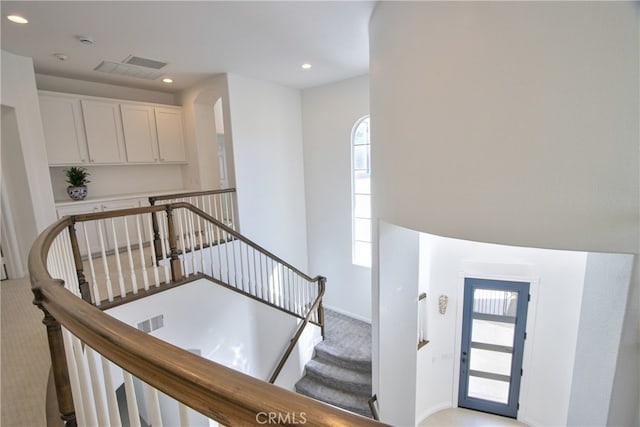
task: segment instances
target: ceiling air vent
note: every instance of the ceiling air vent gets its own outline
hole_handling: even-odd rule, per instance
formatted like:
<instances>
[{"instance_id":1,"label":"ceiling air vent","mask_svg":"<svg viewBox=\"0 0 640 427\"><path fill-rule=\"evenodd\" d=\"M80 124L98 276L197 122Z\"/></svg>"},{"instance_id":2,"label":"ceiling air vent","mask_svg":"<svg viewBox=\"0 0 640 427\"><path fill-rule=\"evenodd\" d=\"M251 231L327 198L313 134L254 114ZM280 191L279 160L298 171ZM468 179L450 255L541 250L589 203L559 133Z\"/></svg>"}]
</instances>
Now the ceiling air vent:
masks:
<instances>
[{"instance_id":1,"label":"ceiling air vent","mask_svg":"<svg viewBox=\"0 0 640 427\"><path fill-rule=\"evenodd\" d=\"M130 77L152 80L154 80L162 76L162 72L147 68L128 64L118 63L104 61L93 70L114 74L117 74Z\"/></svg>"},{"instance_id":2,"label":"ceiling air vent","mask_svg":"<svg viewBox=\"0 0 640 427\"><path fill-rule=\"evenodd\" d=\"M155 69L157 70L162 68L168 64L168 63L160 61L144 58L136 56L131 55L122 62L124 63L137 66Z\"/></svg>"}]
</instances>

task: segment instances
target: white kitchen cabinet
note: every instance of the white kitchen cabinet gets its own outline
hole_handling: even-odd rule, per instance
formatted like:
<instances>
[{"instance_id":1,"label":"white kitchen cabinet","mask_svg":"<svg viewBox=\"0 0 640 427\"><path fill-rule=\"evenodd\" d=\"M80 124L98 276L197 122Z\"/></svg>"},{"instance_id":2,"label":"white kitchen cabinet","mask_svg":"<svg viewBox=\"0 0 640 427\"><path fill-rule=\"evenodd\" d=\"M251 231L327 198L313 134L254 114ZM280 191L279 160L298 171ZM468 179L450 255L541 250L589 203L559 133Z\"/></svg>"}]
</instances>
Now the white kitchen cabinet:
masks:
<instances>
[{"instance_id":1,"label":"white kitchen cabinet","mask_svg":"<svg viewBox=\"0 0 640 427\"><path fill-rule=\"evenodd\" d=\"M120 104L121 111L125 145L126 149L127 161L135 163L152 163L158 161L157 134L155 120L154 108L151 106L136 104Z\"/></svg>"},{"instance_id":2,"label":"white kitchen cabinet","mask_svg":"<svg viewBox=\"0 0 640 427\"><path fill-rule=\"evenodd\" d=\"M66 165L87 163L88 155L80 102L78 98L42 95L39 98L43 129L45 137L48 161L50 165Z\"/></svg>"},{"instance_id":3,"label":"white kitchen cabinet","mask_svg":"<svg viewBox=\"0 0 640 427\"><path fill-rule=\"evenodd\" d=\"M160 162L184 162L186 159L184 144L184 132L182 118L182 113L181 109L155 107L155 113Z\"/></svg>"},{"instance_id":4,"label":"white kitchen cabinet","mask_svg":"<svg viewBox=\"0 0 640 427\"><path fill-rule=\"evenodd\" d=\"M122 124L120 113L119 103L108 101L81 99L82 110L84 121L89 154L89 162L98 164L103 163L121 163L126 161Z\"/></svg>"},{"instance_id":5,"label":"white kitchen cabinet","mask_svg":"<svg viewBox=\"0 0 640 427\"><path fill-rule=\"evenodd\" d=\"M81 165L101 165L152 164L186 162L182 108L165 105L44 91L40 91L39 97L49 165L54 166Z\"/></svg>"}]
</instances>

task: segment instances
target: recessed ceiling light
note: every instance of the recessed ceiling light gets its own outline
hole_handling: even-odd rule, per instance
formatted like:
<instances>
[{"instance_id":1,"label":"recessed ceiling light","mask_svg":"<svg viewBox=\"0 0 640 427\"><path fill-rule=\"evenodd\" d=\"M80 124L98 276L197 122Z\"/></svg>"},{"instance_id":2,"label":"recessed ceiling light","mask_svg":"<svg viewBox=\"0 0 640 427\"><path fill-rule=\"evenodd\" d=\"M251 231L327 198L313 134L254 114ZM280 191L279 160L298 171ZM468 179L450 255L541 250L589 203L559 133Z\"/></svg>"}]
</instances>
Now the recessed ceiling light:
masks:
<instances>
[{"instance_id":1,"label":"recessed ceiling light","mask_svg":"<svg viewBox=\"0 0 640 427\"><path fill-rule=\"evenodd\" d=\"M24 24L28 23L28 20L21 16L17 15L10 15L6 18L12 22L20 24Z\"/></svg>"},{"instance_id":2,"label":"recessed ceiling light","mask_svg":"<svg viewBox=\"0 0 640 427\"><path fill-rule=\"evenodd\" d=\"M303 63L301 66L301 68L307 70L305 69L309 69L313 66L311 64L307 63Z\"/></svg>"},{"instance_id":3,"label":"recessed ceiling light","mask_svg":"<svg viewBox=\"0 0 640 427\"><path fill-rule=\"evenodd\" d=\"M170 78L164 78L162 81L165 83L171 83L174 81Z\"/></svg>"}]
</instances>

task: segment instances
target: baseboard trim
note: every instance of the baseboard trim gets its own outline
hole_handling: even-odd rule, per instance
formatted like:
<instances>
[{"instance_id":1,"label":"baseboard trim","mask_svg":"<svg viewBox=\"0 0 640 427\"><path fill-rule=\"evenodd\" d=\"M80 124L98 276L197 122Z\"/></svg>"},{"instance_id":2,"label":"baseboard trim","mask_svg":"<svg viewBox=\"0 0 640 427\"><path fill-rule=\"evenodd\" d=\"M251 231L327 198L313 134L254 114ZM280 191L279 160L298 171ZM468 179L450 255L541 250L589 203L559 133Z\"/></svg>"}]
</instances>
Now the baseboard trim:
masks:
<instances>
[{"instance_id":1,"label":"baseboard trim","mask_svg":"<svg viewBox=\"0 0 640 427\"><path fill-rule=\"evenodd\" d=\"M453 406L452 406L451 402L442 402L440 403L435 405L429 408L422 412L418 420L419 423L422 423L425 419L434 414L438 412L447 409L455 407Z\"/></svg>"},{"instance_id":2,"label":"baseboard trim","mask_svg":"<svg viewBox=\"0 0 640 427\"><path fill-rule=\"evenodd\" d=\"M328 309L336 312L353 318L364 322L370 324L372 323L371 319L368 319L345 310L331 306L325 305L323 306Z\"/></svg>"}]
</instances>

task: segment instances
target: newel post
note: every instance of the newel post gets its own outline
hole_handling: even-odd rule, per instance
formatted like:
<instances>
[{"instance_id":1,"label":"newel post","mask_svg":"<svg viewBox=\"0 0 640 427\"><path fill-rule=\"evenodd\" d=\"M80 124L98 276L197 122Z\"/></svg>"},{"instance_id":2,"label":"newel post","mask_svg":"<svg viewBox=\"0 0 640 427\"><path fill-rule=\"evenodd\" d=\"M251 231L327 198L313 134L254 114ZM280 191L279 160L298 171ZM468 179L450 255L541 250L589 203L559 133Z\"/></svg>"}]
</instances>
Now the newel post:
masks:
<instances>
[{"instance_id":1,"label":"newel post","mask_svg":"<svg viewBox=\"0 0 640 427\"><path fill-rule=\"evenodd\" d=\"M323 340L325 337L325 324L323 304L321 300L318 306L318 321L320 325L321 329L321 333ZM320 276L318 283L319 295L324 295L326 284L326 277Z\"/></svg>"},{"instance_id":2,"label":"newel post","mask_svg":"<svg viewBox=\"0 0 640 427\"><path fill-rule=\"evenodd\" d=\"M66 427L74 427L77 425L75 412L65 352L61 326L59 322L45 309L42 303L42 299L38 290L34 288L33 292L35 296L34 304L43 311L44 317L42 323L46 326L48 342L51 360L52 370L55 386L59 413Z\"/></svg>"},{"instance_id":3,"label":"newel post","mask_svg":"<svg viewBox=\"0 0 640 427\"><path fill-rule=\"evenodd\" d=\"M153 242L156 256L157 260L162 258L162 245L160 237L159 226L158 222L157 217L152 211L151 213L153 234ZM149 197L149 203L151 206L155 206L156 197Z\"/></svg>"},{"instance_id":4,"label":"newel post","mask_svg":"<svg viewBox=\"0 0 640 427\"><path fill-rule=\"evenodd\" d=\"M75 217L71 217L72 221L68 228L76 272L78 280L79 289L83 300L92 304L89 285L86 279L83 270L83 264L80 253L75 226L76 221Z\"/></svg>"},{"instance_id":5,"label":"newel post","mask_svg":"<svg viewBox=\"0 0 640 427\"><path fill-rule=\"evenodd\" d=\"M168 236L168 240L170 247L170 264L172 277L172 281L175 282L181 281L183 279L180 260L178 255L179 253L176 245L177 239L173 217L172 208L169 203L166 207L167 224Z\"/></svg>"}]
</instances>

